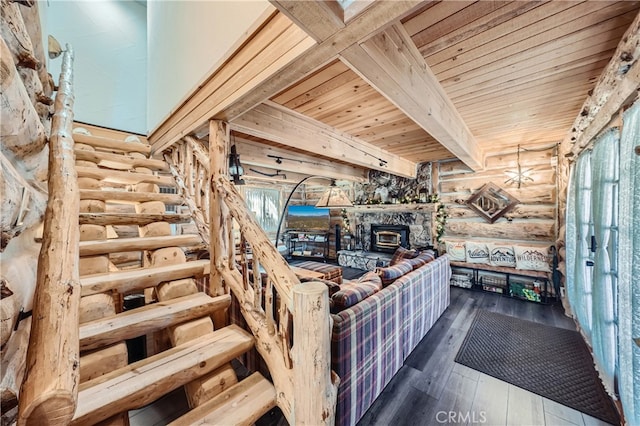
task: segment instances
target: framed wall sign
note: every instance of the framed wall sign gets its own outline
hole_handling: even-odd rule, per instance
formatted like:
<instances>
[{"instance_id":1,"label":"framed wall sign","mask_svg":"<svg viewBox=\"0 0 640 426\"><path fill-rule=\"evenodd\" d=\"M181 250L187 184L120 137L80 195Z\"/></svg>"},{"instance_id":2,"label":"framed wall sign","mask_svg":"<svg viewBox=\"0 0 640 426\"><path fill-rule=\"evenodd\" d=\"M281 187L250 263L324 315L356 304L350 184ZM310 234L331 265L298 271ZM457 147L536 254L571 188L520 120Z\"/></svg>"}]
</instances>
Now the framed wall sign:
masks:
<instances>
[{"instance_id":1,"label":"framed wall sign","mask_svg":"<svg viewBox=\"0 0 640 426\"><path fill-rule=\"evenodd\" d=\"M465 204L490 223L494 223L498 219L516 206L520 201L493 183L487 183L468 199Z\"/></svg>"}]
</instances>

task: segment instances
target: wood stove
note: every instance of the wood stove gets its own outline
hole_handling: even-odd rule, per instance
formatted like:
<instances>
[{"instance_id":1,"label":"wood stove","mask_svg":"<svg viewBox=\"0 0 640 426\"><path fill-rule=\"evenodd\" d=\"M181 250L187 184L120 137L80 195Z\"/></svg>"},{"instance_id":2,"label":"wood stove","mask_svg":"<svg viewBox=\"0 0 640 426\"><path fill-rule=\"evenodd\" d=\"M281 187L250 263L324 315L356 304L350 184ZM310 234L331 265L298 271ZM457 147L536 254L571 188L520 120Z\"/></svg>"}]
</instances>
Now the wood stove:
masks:
<instances>
[{"instance_id":1,"label":"wood stove","mask_svg":"<svg viewBox=\"0 0 640 426\"><path fill-rule=\"evenodd\" d=\"M394 253L399 246L409 248L409 225L395 225L373 224L371 226L371 241L370 250L375 252Z\"/></svg>"}]
</instances>

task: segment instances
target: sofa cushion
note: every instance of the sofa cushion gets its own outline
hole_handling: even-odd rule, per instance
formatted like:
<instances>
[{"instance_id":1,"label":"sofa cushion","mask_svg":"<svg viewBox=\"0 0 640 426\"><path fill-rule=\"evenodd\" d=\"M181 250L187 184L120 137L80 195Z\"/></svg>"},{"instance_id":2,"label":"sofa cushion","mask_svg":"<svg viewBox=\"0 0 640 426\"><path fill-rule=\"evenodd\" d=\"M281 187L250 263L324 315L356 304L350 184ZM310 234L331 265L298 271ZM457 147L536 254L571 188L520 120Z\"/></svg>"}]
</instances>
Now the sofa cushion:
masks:
<instances>
[{"instance_id":1,"label":"sofa cushion","mask_svg":"<svg viewBox=\"0 0 640 426\"><path fill-rule=\"evenodd\" d=\"M431 249L420 252L418 256L412 259L408 259L407 262L412 265L414 270L436 259L435 252Z\"/></svg>"},{"instance_id":2,"label":"sofa cushion","mask_svg":"<svg viewBox=\"0 0 640 426\"><path fill-rule=\"evenodd\" d=\"M332 295L333 312L338 312L344 309L355 305L366 298L376 293L382 289L382 283L380 277L373 272L368 272L362 276L359 280L355 281L345 282L341 285L339 290Z\"/></svg>"},{"instance_id":3,"label":"sofa cushion","mask_svg":"<svg viewBox=\"0 0 640 426\"><path fill-rule=\"evenodd\" d=\"M470 263L474 263L489 264L489 252L485 243L468 242L467 241L465 245L466 249L466 262Z\"/></svg>"},{"instance_id":4,"label":"sofa cushion","mask_svg":"<svg viewBox=\"0 0 640 426\"><path fill-rule=\"evenodd\" d=\"M544 247L534 247L514 246L516 261L516 269L525 270L531 270L547 272L551 272L549 261L548 249Z\"/></svg>"},{"instance_id":5,"label":"sofa cushion","mask_svg":"<svg viewBox=\"0 0 640 426\"><path fill-rule=\"evenodd\" d=\"M402 366L404 358L402 349L403 345L402 289L393 283L352 307L333 315L332 352L331 362L332 368L340 378L336 408L335 424L342 426L355 425Z\"/></svg>"},{"instance_id":6,"label":"sofa cushion","mask_svg":"<svg viewBox=\"0 0 640 426\"><path fill-rule=\"evenodd\" d=\"M404 275L413 270L413 266L409 262L408 260L403 260L395 265L384 268L378 268L376 271L380 277L382 281L383 286L386 286L392 283L397 279Z\"/></svg>"},{"instance_id":7,"label":"sofa cushion","mask_svg":"<svg viewBox=\"0 0 640 426\"><path fill-rule=\"evenodd\" d=\"M488 243L487 247L489 251L489 257L490 265L494 266L511 267L516 267L516 259L514 250L513 246L504 244L498 244Z\"/></svg>"},{"instance_id":8,"label":"sofa cushion","mask_svg":"<svg viewBox=\"0 0 640 426\"><path fill-rule=\"evenodd\" d=\"M412 259L418 256L419 252L415 250L410 250L401 246L396 249L390 261L389 266L393 266L401 261L405 259Z\"/></svg>"},{"instance_id":9,"label":"sofa cushion","mask_svg":"<svg viewBox=\"0 0 640 426\"><path fill-rule=\"evenodd\" d=\"M445 244L447 253L450 261L456 261L465 262L466 260L465 242L461 241L446 241Z\"/></svg>"}]
</instances>

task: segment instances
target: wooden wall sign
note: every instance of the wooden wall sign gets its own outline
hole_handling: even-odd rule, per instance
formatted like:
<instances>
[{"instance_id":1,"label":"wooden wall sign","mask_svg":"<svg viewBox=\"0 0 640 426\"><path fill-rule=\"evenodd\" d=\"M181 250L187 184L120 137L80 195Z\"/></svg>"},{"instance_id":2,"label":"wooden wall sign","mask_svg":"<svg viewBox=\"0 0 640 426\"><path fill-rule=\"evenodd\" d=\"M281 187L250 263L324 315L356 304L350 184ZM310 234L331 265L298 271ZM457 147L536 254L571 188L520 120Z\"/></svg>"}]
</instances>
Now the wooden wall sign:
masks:
<instances>
[{"instance_id":1,"label":"wooden wall sign","mask_svg":"<svg viewBox=\"0 0 640 426\"><path fill-rule=\"evenodd\" d=\"M520 201L493 183L487 183L466 201L466 204L473 210L490 223L493 223L517 205Z\"/></svg>"}]
</instances>

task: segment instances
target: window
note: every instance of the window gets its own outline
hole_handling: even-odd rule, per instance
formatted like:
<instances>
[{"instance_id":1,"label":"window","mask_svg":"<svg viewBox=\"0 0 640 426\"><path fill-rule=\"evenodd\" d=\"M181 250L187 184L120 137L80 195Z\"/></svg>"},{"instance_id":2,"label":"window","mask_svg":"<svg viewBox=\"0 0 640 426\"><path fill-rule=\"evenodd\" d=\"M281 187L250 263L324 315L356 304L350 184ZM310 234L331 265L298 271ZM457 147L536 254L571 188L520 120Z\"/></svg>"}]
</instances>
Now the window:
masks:
<instances>
[{"instance_id":1,"label":"window","mask_svg":"<svg viewBox=\"0 0 640 426\"><path fill-rule=\"evenodd\" d=\"M280 213L280 191L276 189L270 189L245 186L242 188L247 205L262 228L267 234L271 238L275 237Z\"/></svg>"}]
</instances>

